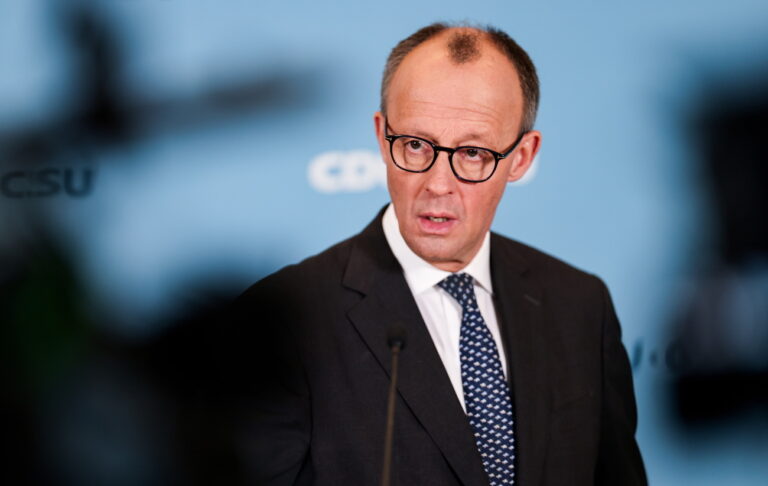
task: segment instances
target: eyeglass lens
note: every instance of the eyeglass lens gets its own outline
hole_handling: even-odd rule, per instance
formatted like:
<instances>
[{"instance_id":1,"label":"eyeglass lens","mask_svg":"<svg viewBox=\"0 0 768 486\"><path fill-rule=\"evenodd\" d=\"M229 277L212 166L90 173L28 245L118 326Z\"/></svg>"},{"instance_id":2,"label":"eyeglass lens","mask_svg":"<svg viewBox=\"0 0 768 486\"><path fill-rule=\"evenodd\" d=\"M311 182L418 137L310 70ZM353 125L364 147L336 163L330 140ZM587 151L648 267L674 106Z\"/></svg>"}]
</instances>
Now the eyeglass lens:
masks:
<instances>
[{"instance_id":1,"label":"eyeglass lens","mask_svg":"<svg viewBox=\"0 0 768 486\"><path fill-rule=\"evenodd\" d=\"M495 164L495 157L490 151L478 148L466 147L454 151L452 158L453 168L460 177L469 180L481 180L487 178L493 172ZM432 146L419 138L401 137L394 141L392 147L393 156L397 165L406 170L413 171L421 171L426 169L433 161L435 157L435 152Z\"/></svg>"}]
</instances>

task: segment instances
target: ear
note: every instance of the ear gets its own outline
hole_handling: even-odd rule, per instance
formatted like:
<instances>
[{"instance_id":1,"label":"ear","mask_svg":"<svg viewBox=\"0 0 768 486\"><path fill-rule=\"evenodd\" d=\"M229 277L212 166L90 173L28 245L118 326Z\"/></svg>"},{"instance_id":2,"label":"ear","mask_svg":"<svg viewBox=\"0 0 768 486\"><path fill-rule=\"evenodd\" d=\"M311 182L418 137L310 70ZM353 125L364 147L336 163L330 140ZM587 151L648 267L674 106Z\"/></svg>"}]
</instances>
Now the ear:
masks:
<instances>
[{"instance_id":1,"label":"ear","mask_svg":"<svg viewBox=\"0 0 768 486\"><path fill-rule=\"evenodd\" d=\"M384 138L386 130L386 120L384 115L380 111L376 111L373 117L375 133L379 146L382 160L386 161L388 154L388 142Z\"/></svg>"},{"instance_id":2,"label":"ear","mask_svg":"<svg viewBox=\"0 0 768 486\"><path fill-rule=\"evenodd\" d=\"M511 155L512 160L508 175L508 182L513 182L519 180L525 174L532 164L535 157L540 147L542 136L538 130L533 130L526 133L523 137L518 146Z\"/></svg>"}]
</instances>

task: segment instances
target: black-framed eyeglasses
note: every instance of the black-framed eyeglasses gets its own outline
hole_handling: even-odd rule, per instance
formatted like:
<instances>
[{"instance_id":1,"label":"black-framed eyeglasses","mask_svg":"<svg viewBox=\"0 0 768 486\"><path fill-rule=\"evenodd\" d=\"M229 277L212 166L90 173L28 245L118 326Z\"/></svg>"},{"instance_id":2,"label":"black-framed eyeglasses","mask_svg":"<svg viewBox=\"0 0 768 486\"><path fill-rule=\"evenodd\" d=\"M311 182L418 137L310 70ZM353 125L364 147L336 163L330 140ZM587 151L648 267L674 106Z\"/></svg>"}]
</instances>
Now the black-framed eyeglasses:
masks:
<instances>
[{"instance_id":1,"label":"black-framed eyeglasses","mask_svg":"<svg viewBox=\"0 0 768 486\"><path fill-rule=\"evenodd\" d=\"M392 160L397 167L408 172L417 173L425 172L432 168L440 151L447 152L450 166L453 173L460 181L475 183L484 182L493 176L500 160L511 154L527 132L522 132L510 148L504 154L484 147L468 146L461 146L454 148L440 146L426 139L410 135L399 135L385 134L384 138L389 141ZM386 119L385 124L387 131L392 130Z\"/></svg>"}]
</instances>

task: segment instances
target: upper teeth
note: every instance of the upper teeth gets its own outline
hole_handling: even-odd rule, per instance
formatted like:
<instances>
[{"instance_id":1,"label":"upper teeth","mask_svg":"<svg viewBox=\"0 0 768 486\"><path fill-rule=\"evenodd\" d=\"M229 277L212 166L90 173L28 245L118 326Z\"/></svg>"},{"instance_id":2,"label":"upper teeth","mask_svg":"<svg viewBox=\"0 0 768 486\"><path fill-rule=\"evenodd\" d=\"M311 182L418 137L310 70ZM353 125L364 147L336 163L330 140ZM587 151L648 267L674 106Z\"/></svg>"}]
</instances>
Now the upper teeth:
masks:
<instances>
[{"instance_id":1,"label":"upper teeth","mask_svg":"<svg viewBox=\"0 0 768 486\"><path fill-rule=\"evenodd\" d=\"M429 219L434 222L443 222L447 221L447 218L445 217L436 217L428 216L428 220Z\"/></svg>"}]
</instances>

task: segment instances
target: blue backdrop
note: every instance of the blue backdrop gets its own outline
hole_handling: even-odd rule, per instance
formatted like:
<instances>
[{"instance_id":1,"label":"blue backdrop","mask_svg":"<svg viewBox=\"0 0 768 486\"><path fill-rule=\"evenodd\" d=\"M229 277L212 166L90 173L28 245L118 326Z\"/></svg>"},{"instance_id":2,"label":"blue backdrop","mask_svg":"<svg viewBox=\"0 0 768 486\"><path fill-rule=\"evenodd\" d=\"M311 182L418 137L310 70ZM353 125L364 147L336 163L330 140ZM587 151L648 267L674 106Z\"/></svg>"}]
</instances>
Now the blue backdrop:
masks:
<instances>
[{"instance_id":1,"label":"blue backdrop","mask_svg":"<svg viewBox=\"0 0 768 486\"><path fill-rule=\"evenodd\" d=\"M485 22L506 30L529 52L540 73L542 98L537 125L544 143L531 175L508 187L493 228L602 276L611 289L634 369L639 409L639 440L652 485L764 485L768 474L768 427L764 410L748 410L702 427L683 427L670 404L676 378L673 323L700 270L715 252L713 200L689 120L703 108L722 102L715 93L749 92L768 70L768 3L761 1L500 1L280 2L229 0L103 0L85 2L0 0L0 139L3 185L0 197L0 249L7 264L29 257L29 248L42 233L67 255L79 286L78 307L105 332L134 340L150 337L199 296L198 291L224 281L220 291L231 296L265 274L299 260L359 231L389 199L372 123L384 60L395 43L421 26L437 20ZM52 149L29 164L23 137L44 141ZM94 136L101 123L110 129Z\"/></svg>"}]
</instances>

